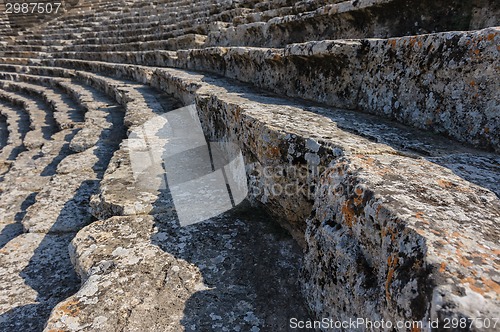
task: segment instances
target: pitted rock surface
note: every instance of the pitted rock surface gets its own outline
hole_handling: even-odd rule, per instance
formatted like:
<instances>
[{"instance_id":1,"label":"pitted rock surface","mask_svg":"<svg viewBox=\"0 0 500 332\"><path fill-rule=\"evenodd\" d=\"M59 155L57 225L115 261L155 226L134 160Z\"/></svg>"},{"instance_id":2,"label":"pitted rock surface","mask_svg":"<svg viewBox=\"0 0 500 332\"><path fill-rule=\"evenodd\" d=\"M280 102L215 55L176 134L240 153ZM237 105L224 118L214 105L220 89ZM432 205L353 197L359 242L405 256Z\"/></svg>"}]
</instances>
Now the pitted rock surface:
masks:
<instances>
[{"instance_id":1,"label":"pitted rock surface","mask_svg":"<svg viewBox=\"0 0 500 332\"><path fill-rule=\"evenodd\" d=\"M289 331L289 318L346 321L360 317L374 321L429 321L450 319L494 319L500 316L499 244L500 240L500 135L499 47L500 4L494 0L306 0L232 0L120 1L84 0L64 2L60 14L6 14L8 3L0 5L0 331ZM137 150L137 133L148 123L158 130L166 121L157 117L193 104L202 125L204 142L223 142L230 151L241 150L249 192L243 203L219 215L185 227L173 197L179 183L170 183L167 165L183 163L181 157L144 168L138 175L135 168L148 151L146 145ZM221 199L214 194L191 208L195 211ZM478 322L461 330L492 331ZM161 136L152 146L170 143ZM190 129L181 124L178 128L186 137Z\"/></svg>"}]
</instances>

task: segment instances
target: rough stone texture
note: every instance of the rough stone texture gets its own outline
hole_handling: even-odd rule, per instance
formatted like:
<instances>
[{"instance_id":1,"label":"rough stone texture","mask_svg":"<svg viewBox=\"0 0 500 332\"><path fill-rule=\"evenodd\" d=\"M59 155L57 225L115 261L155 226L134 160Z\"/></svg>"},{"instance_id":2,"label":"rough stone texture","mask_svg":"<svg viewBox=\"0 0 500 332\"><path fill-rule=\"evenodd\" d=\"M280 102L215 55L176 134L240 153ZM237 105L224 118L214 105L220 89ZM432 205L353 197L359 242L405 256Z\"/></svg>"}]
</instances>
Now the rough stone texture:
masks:
<instances>
[{"instance_id":1,"label":"rough stone texture","mask_svg":"<svg viewBox=\"0 0 500 332\"><path fill-rule=\"evenodd\" d=\"M0 244L0 329L63 331L214 330L285 331L289 317L305 318L413 320L498 317L500 305L498 264L500 215L498 55L498 1L486 0L446 1L350 0L201 1L194 6L190 0L144 2L83 0L70 13L24 34L17 26L1 29L0 97L7 105L0 121L12 144L1 135L2 161ZM195 103L207 140L237 143L247 165L249 201L224 214L184 228L169 191L153 174L132 174L131 141L122 139L162 113L180 106ZM182 70L165 69L160 66L210 72L240 81ZM283 99L241 83L241 81L294 99ZM462 146L457 141L474 145L482 150ZM78 293L79 281L73 267L84 282ZM486 29L478 31L450 32L450 30Z\"/></svg>"},{"instance_id":2,"label":"rough stone texture","mask_svg":"<svg viewBox=\"0 0 500 332\"><path fill-rule=\"evenodd\" d=\"M70 251L76 270L85 282L79 292L55 307L45 330L60 329L69 331L122 329L155 331L160 330L177 331L183 328L187 330L219 330L234 329L258 331L282 329L291 317L307 317L307 312L298 288L297 277L302 256L299 247L280 227L269 221L269 217L246 204L227 214L186 228L179 227L168 191L141 187L142 179L136 179L132 173L127 140L113 156L101 183L100 194L93 197L91 204L94 214L101 218L113 218L92 224L80 232L73 242ZM141 89L142 99L132 87L126 94L112 93L124 102L130 126L136 126L149 119L139 105L149 95L146 88ZM82 72L82 79L97 81L110 87L118 81ZM163 98L157 100L158 105L148 110L158 111L157 107L171 109L177 102ZM269 311L269 307L283 307L280 312ZM117 84L114 89L124 91L124 84ZM126 217L113 217L121 214L130 215ZM144 197L146 205L140 203Z\"/></svg>"},{"instance_id":3,"label":"rough stone texture","mask_svg":"<svg viewBox=\"0 0 500 332\"><path fill-rule=\"evenodd\" d=\"M180 227L174 218L160 215L116 217L94 223L81 231L73 241L70 250L76 269L85 281L79 292L55 308L45 330L86 331L123 329L127 331L180 331L220 330L263 331L282 330L290 317L308 318L297 288L296 278L301 260L300 250L288 235L250 207L241 207L236 210L220 217L187 227Z\"/></svg>"},{"instance_id":4,"label":"rough stone texture","mask_svg":"<svg viewBox=\"0 0 500 332\"><path fill-rule=\"evenodd\" d=\"M73 269L69 257L67 247L74 234L58 235L49 235L37 233L26 233L18 236L10 241L0 251L0 277L2 281L0 288L0 326L2 331L41 331L52 309L56 304L75 292L79 285L78 278Z\"/></svg>"},{"instance_id":5,"label":"rough stone texture","mask_svg":"<svg viewBox=\"0 0 500 332\"><path fill-rule=\"evenodd\" d=\"M477 28L499 25L499 18L495 13L498 9L498 4L494 1L485 1L480 5L476 4L480 1L424 1L418 0L406 1L384 0L352 0L324 6L313 11L273 18L266 22L258 22L223 28L209 34L207 44L211 46L254 46L281 47L288 44L313 40L364 38L368 37L385 38L396 36L423 34L441 31L466 30L472 25ZM474 7L485 8L481 13L488 13L479 20L477 11L473 14Z\"/></svg>"},{"instance_id":6,"label":"rough stone texture","mask_svg":"<svg viewBox=\"0 0 500 332\"><path fill-rule=\"evenodd\" d=\"M1 238L0 261L1 271L0 304L1 308L0 325L2 330L11 331L39 331L43 329L53 307L58 303L77 291L79 287L79 280L71 264L67 248L69 243L79 229L92 221L88 206L91 195L96 192L98 181L103 174L116 143L123 135L119 114L124 115L122 110L112 110L108 115L112 127L109 134L102 136L100 131L95 132L99 137L98 141L92 141L92 147L80 153L70 155L69 143L79 128L57 130L54 120L38 148L34 146L14 157L10 168L3 178L1 185ZM69 96L65 95L55 97L42 87L29 84L16 84L32 91L43 91L46 105L51 105L59 112L66 112L60 119L68 119L76 114L68 107L62 107L62 101ZM49 110L38 109L43 103L25 98L19 103L28 107L31 122L34 129L44 127L46 117L31 117ZM104 95L87 90L86 95L92 95L96 100L102 100ZM67 89L76 87L66 81ZM91 119L84 125L92 125ZM20 234L23 229L29 233ZM14 102L19 99L11 98Z\"/></svg>"},{"instance_id":7,"label":"rough stone texture","mask_svg":"<svg viewBox=\"0 0 500 332\"><path fill-rule=\"evenodd\" d=\"M244 48L216 48L171 52L166 51L69 54L64 56L90 60L98 58L105 61L130 63L143 65L160 66L164 65L187 69L208 71L247 82L283 95L303 98L342 108L354 109L384 116L415 127L436 132L479 147L500 151L500 101L497 91L500 83L497 60L499 56L500 28L490 28L475 32L448 32L439 34L379 40L324 41L290 45L282 49Z\"/></svg>"},{"instance_id":8,"label":"rough stone texture","mask_svg":"<svg viewBox=\"0 0 500 332\"><path fill-rule=\"evenodd\" d=\"M167 69L158 69L147 74L147 67L132 71L130 66L95 62L94 69L124 77L135 73L152 84L187 101L196 101L207 135L213 139L230 139L239 143L248 164L255 167L292 165L310 167L314 165L324 166L322 176L312 174L307 183L319 187L313 199L294 195L292 206L288 203L290 197L269 194L265 189L277 184L296 183L297 179L291 177L265 178L257 176L252 179L261 193L250 198L288 221L288 227L300 242L300 235L306 225L292 219L292 215L313 213L306 226L307 260L303 272L304 288L314 311L337 319L362 315L376 319L418 319L461 316L470 317L494 315L498 309L497 277L495 263L498 247L496 221L499 217L498 188L491 180L498 178L498 156L456 146L453 150L449 141L427 135L372 116L341 110L333 111L313 106L299 106L277 98L260 96L248 88L216 78ZM343 291L359 295L358 305L352 304L352 310L339 310L335 287L338 282ZM365 279L354 279L348 288L340 280L336 283L328 256L339 260L341 280L367 275ZM481 299L483 306L472 309L467 304L472 299ZM74 73L78 76L101 81L104 77ZM57 61L75 67L79 61ZM338 238L339 247L328 244ZM332 296L325 299L323 290ZM371 226L378 232L370 232ZM469 269L473 261L474 270Z\"/></svg>"},{"instance_id":9,"label":"rough stone texture","mask_svg":"<svg viewBox=\"0 0 500 332\"><path fill-rule=\"evenodd\" d=\"M424 320L448 317L476 317L480 311L482 317L495 317L499 314L498 270L495 266L498 255L498 223L500 214L498 197L455 176L452 171L422 160L383 155L355 156L341 158L320 178L312 218L308 220L307 240L308 246L304 268L305 292L321 316L340 318L371 317L394 321L419 318ZM347 298L353 304L345 311Z\"/></svg>"}]
</instances>

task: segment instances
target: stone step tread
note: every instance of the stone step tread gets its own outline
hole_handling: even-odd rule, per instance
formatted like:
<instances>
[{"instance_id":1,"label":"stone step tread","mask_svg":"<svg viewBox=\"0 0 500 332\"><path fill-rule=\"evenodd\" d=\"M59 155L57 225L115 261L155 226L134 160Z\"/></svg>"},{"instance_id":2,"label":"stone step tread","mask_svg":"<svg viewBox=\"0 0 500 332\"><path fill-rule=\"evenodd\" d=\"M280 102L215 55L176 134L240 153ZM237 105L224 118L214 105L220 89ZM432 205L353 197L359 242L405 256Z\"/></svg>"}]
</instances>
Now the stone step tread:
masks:
<instances>
[{"instance_id":1,"label":"stone step tread","mask_svg":"<svg viewBox=\"0 0 500 332\"><path fill-rule=\"evenodd\" d=\"M0 280L2 280L2 287L0 287L0 312L2 312L2 328L11 331L42 331L53 307L58 303L78 291L79 279L72 267L67 248L74 234L51 235L36 233L26 233L18 236L5 245L0 251Z\"/></svg>"},{"instance_id":2,"label":"stone step tread","mask_svg":"<svg viewBox=\"0 0 500 332\"><path fill-rule=\"evenodd\" d=\"M61 329L71 331L87 326L84 330L111 330L117 327L144 330L178 331L183 329L208 330L232 329L239 326L243 330L278 330L286 324L287 316L293 315L304 319L308 316L296 282L301 253L296 243L273 223L271 218L263 216L254 208L248 207L189 228L181 228L172 220L158 216L136 216L118 217L96 222L79 232L69 249L77 270L85 282L79 292L56 307L47 323L47 329ZM80 308L78 315L71 316L66 309L74 304ZM117 320L125 312L129 313L127 320ZM276 313L275 307L283 308ZM108 301L112 301L112 306L107 305ZM70 326L69 319L74 323Z\"/></svg>"}]
</instances>

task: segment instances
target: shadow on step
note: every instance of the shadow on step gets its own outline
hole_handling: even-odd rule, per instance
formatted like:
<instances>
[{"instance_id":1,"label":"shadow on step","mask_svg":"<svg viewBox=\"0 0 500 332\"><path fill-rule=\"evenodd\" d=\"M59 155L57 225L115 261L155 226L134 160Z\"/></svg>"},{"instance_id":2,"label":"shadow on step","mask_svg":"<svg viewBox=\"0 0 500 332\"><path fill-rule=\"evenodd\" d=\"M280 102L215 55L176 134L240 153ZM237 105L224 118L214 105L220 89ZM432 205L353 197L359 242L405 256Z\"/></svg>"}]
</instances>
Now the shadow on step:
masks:
<instances>
[{"instance_id":1,"label":"shadow on step","mask_svg":"<svg viewBox=\"0 0 500 332\"><path fill-rule=\"evenodd\" d=\"M37 193L33 192L27 196L21 204L21 210L16 213L14 217L14 223L6 225L7 226L3 227L0 233L0 249L2 248L11 240L23 233L23 227L21 222L25 215L27 210L35 201Z\"/></svg>"},{"instance_id":2,"label":"shadow on step","mask_svg":"<svg viewBox=\"0 0 500 332\"><path fill-rule=\"evenodd\" d=\"M204 287L195 293L186 301L181 322L186 331L239 331L289 331L290 318L305 320L310 317L300 290L298 279L299 269L302 263L302 250L289 234L267 214L259 209L251 206L246 200L229 211L206 221L182 227L176 217L156 214L155 221L158 232L151 237L151 242L165 251L196 266L202 275ZM159 201L164 206L166 199L170 194L167 189L162 191Z\"/></svg>"},{"instance_id":3,"label":"shadow on step","mask_svg":"<svg viewBox=\"0 0 500 332\"><path fill-rule=\"evenodd\" d=\"M69 146L72 139L77 133L80 129L76 129L71 132L72 133L67 134L64 138L65 143L61 148L58 155L55 157L53 159L41 172L41 176L51 176L56 174L56 169L59 164L65 157L71 153Z\"/></svg>"},{"instance_id":4,"label":"shadow on step","mask_svg":"<svg viewBox=\"0 0 500 332\"><path fill-rule=\"evenodd\" d=\"M79 230L94 220L88 209L90 197L98 192L99 184L114 152L125 135L125 130L123 126L123 114L122 110L117 110L111 116L113 120L113 127L110 132L102 131L93 153L97 157L97 161L88 169L82 169L81 160L74 164L75 174L56 174L50 184L51 190L41 192L32 206L37 208L36 213L26 216L35 218L41 225L36 223L32 225L36 230L27 234L34 236L38 234L43 237L37 246L27 264L19 274L23 281L9 287L27 288L26 293L36 292L36 298L31 298L29 294L15 302L27 303L31 304L16 307L0 315L0 331L42 331L53 308L60 302L78 291L80 284L80 280L74 269L69 256L68 245ZM59 154L52 163L51 173L64 158L65 154ZM65 191L69 193L63 206L57 209L57 199L64 196ZM44 207L52 201L56 205L54 209L50 206ZM25 212L20 212L19 218L23 218L29 223L24 216ZM48 229L43 228L46 221ZM43 192L44 198L39 197ZM53 180L59 177L58 181Z\"/></svg>"},{"instance_id":5,"label":"shadow on step","mask_svg":"<svg viewBox=\"0 0 500 332\"><path fill-rule=\"evenodd\" d=\"M7 120L5 116L1 115L0 116L0 152L8 143L8 138L9 136L7 124Z\"/></svg>"}]
</instances>

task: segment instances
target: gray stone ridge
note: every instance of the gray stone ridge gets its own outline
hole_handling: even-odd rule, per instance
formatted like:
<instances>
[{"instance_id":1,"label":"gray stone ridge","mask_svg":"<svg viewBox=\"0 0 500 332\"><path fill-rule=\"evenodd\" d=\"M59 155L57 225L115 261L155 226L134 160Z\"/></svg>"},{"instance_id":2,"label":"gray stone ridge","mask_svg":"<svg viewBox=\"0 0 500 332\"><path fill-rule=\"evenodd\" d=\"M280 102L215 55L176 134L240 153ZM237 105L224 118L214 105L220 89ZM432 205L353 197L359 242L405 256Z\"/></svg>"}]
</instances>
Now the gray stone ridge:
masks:
<instances>
[{"instance_id":1,"label":"gray stone ridge","mask_svg":"<svg viewBox=\"0 0 500 332\"><path fill-rule=\"evenodd\" d=\"M93 0L65 1L61 13L6 14L9 0L0 2L0 332L23 331L253 331L500 331L500 2L492 0L221 0Z\"/></svg>"}]
</instances>

